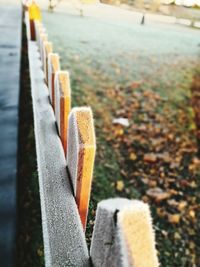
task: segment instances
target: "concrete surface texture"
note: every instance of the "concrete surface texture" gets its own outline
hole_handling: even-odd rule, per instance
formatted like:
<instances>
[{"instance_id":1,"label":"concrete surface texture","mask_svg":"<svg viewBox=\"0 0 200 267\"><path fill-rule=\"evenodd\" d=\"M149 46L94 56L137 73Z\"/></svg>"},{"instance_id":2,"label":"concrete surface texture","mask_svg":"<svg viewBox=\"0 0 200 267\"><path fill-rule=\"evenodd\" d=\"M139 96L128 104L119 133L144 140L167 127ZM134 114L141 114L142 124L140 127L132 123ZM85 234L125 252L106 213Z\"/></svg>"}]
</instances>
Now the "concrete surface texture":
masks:
<instances>
[{"instance_id":1,"label":"concrete surface texture","mask_svg":"<svg viewBox=\"0 0 200 267\"><path fill-rule=\"evenodd\" d=\"M34 123L39 180L40 196L41 201L42 219L43 233L45 256L45 266L49 266L53 267L64 266L80 267L89 266L89 259L88 252L83 230L74 197L72 193L68 175L67 174L65 156L63 152L63 148L59 137L56 130L54 113L52 107L49 102L49 94L48 89L44 82L44 74L41 68L41 63L36 42L29 41L29 56L31 83L33 104L34 118Z\"/></svg>"},{"instance_id":2,"label":"concrete surface texture","mask_svg":"<svg viewBox=\"0 0 200 267\"><path fill-rule=\"evenodd\" d=\"M20 77L20 63L21 41L21 21L22 17L20 4L10 5L1 3L0 8L0 89L0 266L12 266L14 258L15 237L16 225L16 189L17 161L18 115L18 108Z\"/></svg>"}]
</instances>

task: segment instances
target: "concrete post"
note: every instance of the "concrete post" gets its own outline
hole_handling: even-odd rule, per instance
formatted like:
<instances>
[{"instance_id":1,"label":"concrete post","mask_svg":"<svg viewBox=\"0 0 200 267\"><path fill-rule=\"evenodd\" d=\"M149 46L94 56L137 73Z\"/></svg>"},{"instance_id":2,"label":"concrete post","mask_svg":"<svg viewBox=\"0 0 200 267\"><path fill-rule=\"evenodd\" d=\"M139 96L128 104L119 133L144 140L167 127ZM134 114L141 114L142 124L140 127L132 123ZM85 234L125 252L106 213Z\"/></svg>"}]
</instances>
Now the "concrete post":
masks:
<instances>
[{"instance_id":1,"label":"concrete post","mask_svg":"<svg viewBox=\"0 0 200 267\"><path fill-rule=\"evenodd\" d=\"M40 42L40 34L45 33L46 33L46 30L41 22L42 21L35 20L34 23L35 23L35 27L36 41L38 45L39 48Z\"/></svg>"},{"instance_id":2,"label":"concrete post","mask_svg":"<svg viewBox=\"0 0 200 267\"><path fill-rule=\"evenodd\" d=\"M109 266L116 267L157 267L159 266L155 244L154 233L152 225L152 221L148 205L140 201L120 198L110 199L102 201L98 204L95 224L91 246L91 256L92 262L95 267L105 267Z\"/></svg>"},{"instance_id":3,"label":"concrete post","mask_svg":"<svg viewBox=\"0 0 200 267\"><path fill-rule=\"evenodd\" d=\"M59 134L60 136L64 151L64 152L66 156L67 140L68 122L68 118L71 108L71 95L70 80L68 71L57 71L55 75L55 86L54 84L55 92L55 115L58 127Z\"/></svg>"},{"instance_id":4,"label":"concrete post","mask_svg":"<svg viewBox=\"0 0 200 267\"><path fill-rule=\"evenodd\" d=\"M48 70L47 66L48 62L48 57L49 53L52 53L52 43L47 41L46 40L43 44L43 62L44 68L45 80L48 85Z\"/></svg>"},{"instance_id":5,"label":"concrete post","mask_svg":"<svg viewBox=\"0 0 200 267\"><path fill-rule=\"evenodd\" d=\"M44 42L47 42L48 40L48 35L45 33L40 33L40 41L39 48L41 60L43 72L44 70L44 61L43 46Z\"/></svg>"},{"instance_id":6,"label":"concrete post","mask_svg":"<svg viewBox=\"0 0 200 267\"><path fill-rule=\"evenodd\" d=\"M76 201L83 226L84 230L86 228L86 224L91 188L91 186L96 146L94 129L92 112L89 107L83 107L79 108L73 108L69 116L69 120L67 148L67 166L70 174Z\"/></svg>"},{"instance_id":7,"label":"concrete post","mask_svg":"<svg viewBox=\"0 0 200 267\"><path fill-rule=\"evenodd\" d=\"M59 55L56 53L49 53L48 58L48 86L49 90L50 98L52 105L52 106L55 111L55 102L54 85L55 72L60 70L60 64Z\"/></svg>"}]
</instances>

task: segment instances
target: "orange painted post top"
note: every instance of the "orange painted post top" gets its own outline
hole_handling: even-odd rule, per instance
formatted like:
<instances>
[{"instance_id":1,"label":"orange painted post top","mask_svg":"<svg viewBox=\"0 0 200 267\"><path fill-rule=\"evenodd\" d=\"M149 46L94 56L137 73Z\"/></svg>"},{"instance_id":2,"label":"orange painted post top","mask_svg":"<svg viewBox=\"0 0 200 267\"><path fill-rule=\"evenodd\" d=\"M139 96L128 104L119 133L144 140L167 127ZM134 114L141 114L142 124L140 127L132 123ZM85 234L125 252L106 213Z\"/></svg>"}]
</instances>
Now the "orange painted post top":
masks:
<instances>
[{"instance_id":1,"label":"orange painted post top","mask_svg":"<svg viewBox=\"0 0 200 267\"><path fill-rule=\"evenodd\" d=\"M41 12L39 6L34 2L36 1L31 1L33 2L28 5L28 10L30 22L31 38L31 40L36 40L35 28L34 21L35 20L39 20L40 22L41 18Z\"/></svg>"},{"instance_id":2,"label":"orange painted post top","mask_svg":"<svg viewBox=\"0 0 200 267\"><path fill-rule=\"evenodd\" d=\"M48 62L48 56L50 52L51 54L53 49L52 47L52 43L47 41L44 41L43 46L43 62L44 68L45 80L47 84L48 82L48 70L47 66Z\"/></svg>"},{"instance_id":3,"label":"orange painted post top","mask_svg":"<svg viewBox=\"0 0 200 267\"><path fill-rule=\"evenodd\" d=\"M49 90L50 98L52 105L52 106L55 111L55 91L54 87L55 83L54 84L55 75L56 71L59 71L60 69L60 64L59 55L56 53L49 53L48 58L48 86Z\"/></svg>"},{"instance_id":4,"label":"orange painted post top","mask_svg":"<svg viewBox=\"0 0 200 267\"><path fill-rule=\"evenodd\" d=\"M66 155L67 143L67 138L68 122L68 118L71 108L71 92L70 83L69 72L67 71L57 71L55 75L55 86L54 84L55 92L55 115L58 127L59 133L63 147L65 155Z\"/></svg>"},{"instance_id":5,"label":"orange painted post top","mask_svg":"<svg viewBox=\"0 0 200 267\"><path fill-rule=\"evenodd\" d=\"M81 219L84 230L86 227L87 215L90 196L92 179L96 147L94 127L92 111L89 107L82 107L80 108L73 108L69 116L68 136L67 149L67 164L68 168L71 178L76 201Z\"/></svg>"},{"instance_id":6,"label":"orange painted post top","mask_svg":"<svg viewBox=\"0 0 200 267\"><path fill-rule=\"evenodd\" d=\"M118 213L118 229L120 234L119 237L121 244L123 244L122 251L124 250L128 256L127 258L128 266L139 266L158 267L159 265L156 248L155 247L155 240L154 233L152 225L152 219L150 213L149 207L147 204L137 201L133 206L123 210Z\"/></svg>"}]
</instances>

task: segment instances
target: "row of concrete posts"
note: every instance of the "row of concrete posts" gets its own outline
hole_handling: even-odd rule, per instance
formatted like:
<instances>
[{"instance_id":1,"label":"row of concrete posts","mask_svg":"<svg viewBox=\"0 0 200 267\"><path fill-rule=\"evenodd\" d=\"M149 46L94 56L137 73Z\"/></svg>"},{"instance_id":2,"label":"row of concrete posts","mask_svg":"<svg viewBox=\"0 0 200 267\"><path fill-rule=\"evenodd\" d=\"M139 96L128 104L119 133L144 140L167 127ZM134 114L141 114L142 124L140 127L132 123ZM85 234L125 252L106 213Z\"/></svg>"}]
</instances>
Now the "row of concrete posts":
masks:
<instances>
[{"instance_id":1,"label":"row of concrete posts","mask_svg":"<svg viewBox=\"0 0 200 267\"><path fill-rule=\"evenodd\" d=\"M53 51L53 43L48 40L48 34L42 22L39 8L34 2L25 8L25 19L27 30L27 37L32 96L33 102L35 136L39 179L45 258L45 266L74 266L79 267L92 265L96 267L110 266L117 267L159 267L155 243L154 234L149 206L141 201L120 198L104 200L98 203L95 222L90 251L88 251L84 233L86 228L88 209L91 191L96 146L94 125L91 107L71 107L71 95L70 76L68 70L62 70L59 55Z\"/></svg>"}]
</instances>

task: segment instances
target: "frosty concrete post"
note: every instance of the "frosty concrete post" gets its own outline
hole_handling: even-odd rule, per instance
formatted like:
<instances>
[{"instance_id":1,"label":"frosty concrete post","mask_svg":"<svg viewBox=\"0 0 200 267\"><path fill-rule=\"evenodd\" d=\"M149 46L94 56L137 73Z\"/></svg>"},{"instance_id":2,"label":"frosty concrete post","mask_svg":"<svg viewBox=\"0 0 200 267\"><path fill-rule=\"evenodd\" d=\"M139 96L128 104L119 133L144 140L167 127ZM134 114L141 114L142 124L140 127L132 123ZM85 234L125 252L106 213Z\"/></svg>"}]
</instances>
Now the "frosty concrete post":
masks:
<instances>
[{"instance_id":1,"label":"frosty concrete post","mask_svg":"<svg viewBox=\"0 0 200 267\"><path fill-rule=\"evenodd\" d=\"M89 107L82 107L80 108L73 108L69 115L69 119L67 149L67 164L70 175L72 180L73 188L83 227L85 230L87 217L88 207L90 196L92 178L95 155L96 146L92 112Z\"/></svg>"},{"instance_id":2,"label":"frosty concrete post","mask_svg":"<svg viewBox=\"0 0 200 267\"><path fill-rule=\"evenodd\" d=\"M44 61L43 46L44 42L48 41L48 35L45 33L40 33L40 41L39 48L40 54L42 65L43 71L44 69Z\"/></svg>"},{"instance_id":3,"label":"frosty concrete post","mask_svg":"<svg viewBox=\"0 0 200 267\"><path fill-rule=\"evenodd\" d=\"M91 257L94 267L104 267L108 266L119 267L158 267L159 265L155 245L154 233L152 225L152 221L148 205L140 201L117 198L115 199L109 199L98 203L96 219L91 246Z\"/></svg>"},{"instance_id":4,"label":"frosty concrete post","mask_svg":"<svg viewBox=\"0 0 200 267\"><path fill-rule=\"evenodd\" d=\"M50 98L54 111L55 109L55 102L54 85L55 72L60 70L60 66L59 55L56 53L49 53L48 58L48 83Z\"/></svg>"},{"instance_id":5,"label":"frosty concrete post","mask_svg":"<svg viewBox=\"0 0 200 267\"><path fill-rule=\"evenodd\" d=\"M55 117L48 99L49 94L48 89L41 74L41 69L38 68L40 61L38 55L36 42L28 41L28 48L32 97L33 104L34 126L36 145L38 173L40 192L40 198L41 208L45 264L46 267L74 266L79 267L89 267L89 257L83 229L78 210L70 184L69 177L66 170L66 162L61 143L55 130Z\"/></svg>"},{"instance_id":6,"label":"frosty concrete post","mask_svg":"<svg viewBox=\"0 0 200 267\"><path fill-rule=\"evenodd\" d=\"M68 118L71 108L71 92L69 75L68 71L57 71L55 75L55 84L54 89L55 87L55 115L58 127L59 133L63 147L65 155L66 155L67 141L68 120Z\"/></svg>"},{"instance_id":7,"label":"frosty concrete post","mask_svg":"<svg viewBox=\"0 0 200 267\"><path fill-rule=\"evenodd\" d=\"M41 22L37 20L34 21L35 35L35 40L38 41L39 29L41 26Z\"/></svg>"},{"instance_id":8,"label":"frosty concrete post","mask_svg":"<svg viewBox=\"0 0 200 267\"><path fill-rule=\"evenodd\" d=\"M31 32L30 25L29 12L27 11L26 10L25 15L24 19L25 17L26 30L27 40L31 40Z\"/></svg>"},{"instance_id":9,"label":"frosty concrete post","mask_svg":"<svg viewBox=\"0 0 200 267\"><path fill-rule=\"evenodd\" d=\"M34 21L35 25L35 30L36 40L39 48L40 40L40 35L41 33L45 33L46 31L46 30L41 22L41 21L36 20Z\"/></svg>"},{"instance_id":10,"label":"frosty concrete post","mask_svg":"<svg viewBox=\"0 0 200 267\"><path fill-rule=\"evenodd\" d=\"M37 36L36 34L37 42L37 44L40 52L41 35L43 34L46 34L46 29L41 25L40 24L38 31L37 33L36 31Z\"/></svg>"},{"instance_id":11,"label":"frosty concrete post","mask_svg":"<svg viewBox=\"0 0 200 267\"><path fill-rule=\"evenodd\" d=\"M52 43L47 41L46 40L43 44L43 64L44 68L45 80L47 84L48 82L48 70L47 66L48 62L48 57L49 53L52 53Z\"/></svg>"}]
</instances>

